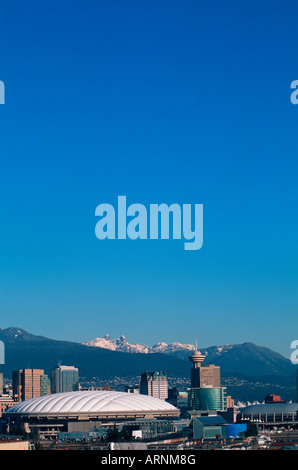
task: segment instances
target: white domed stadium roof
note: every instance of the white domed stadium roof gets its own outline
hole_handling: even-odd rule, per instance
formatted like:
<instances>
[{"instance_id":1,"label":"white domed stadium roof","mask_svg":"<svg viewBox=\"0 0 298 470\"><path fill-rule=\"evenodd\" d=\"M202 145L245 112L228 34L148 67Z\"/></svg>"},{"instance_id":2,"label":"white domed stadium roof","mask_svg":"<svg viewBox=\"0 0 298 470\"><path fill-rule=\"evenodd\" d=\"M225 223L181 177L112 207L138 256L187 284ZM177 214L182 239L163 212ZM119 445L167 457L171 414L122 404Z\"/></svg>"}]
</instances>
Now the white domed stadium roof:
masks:
<instances>
[{"instance_id":1,"label":"white domed stadium roof","mask_svg":"<svg viewBox=\"0 0 298 470\"><path fill-rule=\"evenodd\" d=\"M4 414L16 416L18 415L35 416L46 415L47 417L63 415L64 416L84 415L109 416L132 416L152 414L156 416L177 416L179 410L169 403L162 400L145 395L113 391L100 391L83 391L60 393L44 396L27 400L19 403L8 409Z\"/></svg>"}]
</instances>

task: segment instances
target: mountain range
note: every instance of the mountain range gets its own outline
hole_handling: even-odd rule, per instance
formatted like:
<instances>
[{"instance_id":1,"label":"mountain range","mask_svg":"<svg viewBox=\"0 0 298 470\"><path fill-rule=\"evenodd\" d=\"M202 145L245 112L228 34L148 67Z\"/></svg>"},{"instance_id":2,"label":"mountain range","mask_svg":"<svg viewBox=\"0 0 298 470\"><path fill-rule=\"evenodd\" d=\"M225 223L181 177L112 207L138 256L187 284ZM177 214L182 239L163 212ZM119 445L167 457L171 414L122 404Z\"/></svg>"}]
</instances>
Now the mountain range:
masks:
<instances>
[{"instance_id":1,"label":"mountain range","mask_svg":"<svg viewBox=\"0 0 298 470\"><path fill-rule=\"evenodd\" d=\"M285 376L291 374L294 368L290 360L266 347L256 345L250 342L240 343L241 344L214 346L204 348L200 348L200 352L207 357L203 363L213 363L220 366L223 372L242 373L244 369L247 375L278 375ZM194 345L175 342L168 344L164 342L158 342L152 347L140 344L130 344L123 335L118 339L112 339L108 334L103 337L99 337L84 344L91 347L96 347L114 351L137 354L163 354L185 360L196 350Z\"/></svg>"},{"instance_id":2,"label":"mountain range","mask_svg":"<svg viewBox=\"0 0 298 470\"><path fill-rule=\"evenodd\" d=\"M174 342L170 344L163 342L158 342L152 347L146 345L138 344L132 344L127 341L126 337L122 335L119 339L112 339L108 334L103 337L99 337L84 344L88 346L92 346L106 349L114 351L118 351L132 353L140 353L144 354L159 353L171 355L187 361L189 355L191 355L195 348L192 344L183 344L178 342Z\"/></svg>"},{"instance_id":3,"label":"mountain range","mask_svg":"<svg viewBox=\"0 0 298 470\"><path fill-rule=\"evenodd\" d=\"M152 347L138 344L130 345L124 336L118 339L111 339L108 335L85 344L74 342L57 340L31 334L20 328L11 327L4 329L0 329L0 340L5 344L5 364L0 365L0 370L6 378L11 378L12 370L24 368L42 368L47 373L59 363L78 367L80 376L88 380L98 377L102 379L111 380L117 377L139 377L143 371L156 370L164 370L169 378L182 378L186 382L190 376L190 363L187 358L195 349L193 345L184 345L180 343L174 343L168 344L161 342ZM204 363L213 363L221 367L222 383L237 394L237 398L241 400L250 393L250 399L262 400L267 392L281 394L284 399L296 398L295 387L296 366L292 364L290 360L266 347L247 342L239 344L207 347L199 350L206 356Z\"/></svg>"},{"instance_id":4,"label":"mountain range","mask_svg":"<svg viewBox=\"0 0 298 470\"><path fill-rule=\"evenodd\" d=\"M88 379L95 377L107 378L114 377L138 376L145 370L165 370L169 376L187 377L189 373L189 365L180 359L162 354L134 354L95 347L91 347L80 343L52 339L42 336L34 335L20 328L15 327L11 327L6 329L0 329L0 340L5 344L5 364L0 366L0 370L7 378L11 377L11 371L15 369L30 368L37 368L44 369L47 374L59 363L67 365L73 365L79 368L80 376Z\"/></svg>"}]
</instances>

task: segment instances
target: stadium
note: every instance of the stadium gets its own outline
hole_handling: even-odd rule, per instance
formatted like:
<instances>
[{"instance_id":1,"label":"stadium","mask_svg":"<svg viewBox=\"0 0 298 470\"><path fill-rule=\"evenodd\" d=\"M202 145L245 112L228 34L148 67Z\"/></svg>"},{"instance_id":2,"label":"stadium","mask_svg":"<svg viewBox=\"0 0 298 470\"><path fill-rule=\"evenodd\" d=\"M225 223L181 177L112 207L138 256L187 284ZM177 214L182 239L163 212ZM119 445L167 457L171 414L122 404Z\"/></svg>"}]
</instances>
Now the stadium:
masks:
<instances>
[{"instance_id":1,"label":"stadium","mask_svg":"<svg viewBox=\"0 0 298 470\"><path fill-rule=\"evenodd\" d=\"M273 427L290 426L296 428L298 427L298 403L293 403L275 402L277 403L272 403L253 405L248 406L241 409L238 419L241 421L245 421L248 420L257 424L262 425L268 427Z\"/></svg>"},{"instance_id":2,"label":"stadium","mask_svg":"<svg viewBox=\"0 0 298 470\"><path fill-rule=\"evenodd\" d=\"M3 418L6 431L10 433L15 426L21 426L27 433L36 430L45 437L56 437L59 432L85 432L97 428L128 422L145 420L161 422L176 419L180 415L180 411L172 405L162 400L145 395L125 393L125 392L95 390L91 391L83 391L60 393L35 398L20 402L10 408L3 414Z\"/></svg>"}]
</instances>

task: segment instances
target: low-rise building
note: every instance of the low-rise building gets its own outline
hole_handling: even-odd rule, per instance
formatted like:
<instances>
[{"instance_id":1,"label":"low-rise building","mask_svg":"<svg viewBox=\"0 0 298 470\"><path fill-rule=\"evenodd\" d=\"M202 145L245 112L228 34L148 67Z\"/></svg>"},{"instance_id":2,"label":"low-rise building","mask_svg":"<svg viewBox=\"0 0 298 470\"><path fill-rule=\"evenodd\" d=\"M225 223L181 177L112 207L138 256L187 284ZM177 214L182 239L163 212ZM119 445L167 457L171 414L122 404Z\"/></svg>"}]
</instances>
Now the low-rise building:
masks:
<instances>
[{"instance_id":1,"label":"low-rise building","mask_svg":"<svg viewBox=\"0 0 298 470\"><path fill-rule=\"evenodd\" d=\"M232 424L228 424L224 418L219 415L214 416L201 416L193 418L193 439L207 439L224 438L229 439L233 438L242 437L247 430L247 425L244 423Z\"/></svg>"}]
</instances>

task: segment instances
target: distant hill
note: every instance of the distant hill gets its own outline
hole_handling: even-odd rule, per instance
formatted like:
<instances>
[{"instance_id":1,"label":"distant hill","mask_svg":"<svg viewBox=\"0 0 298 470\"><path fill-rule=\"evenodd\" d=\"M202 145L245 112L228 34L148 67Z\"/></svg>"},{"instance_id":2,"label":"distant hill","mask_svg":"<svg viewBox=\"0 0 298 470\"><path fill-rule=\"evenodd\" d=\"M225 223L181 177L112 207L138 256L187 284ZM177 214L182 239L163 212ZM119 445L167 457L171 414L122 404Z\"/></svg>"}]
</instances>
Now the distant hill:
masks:
<instances>
[{"instance_id":1,"label":"distant hill","mask_svg":"<svg viewBox=\"0 0 298 470\"><path fill-rule=\"evenodd\" d=\"M47 373L59 363L79 367L80 376L90 378L94 377L139 376L143 371L150 370L163 370L170 376L188 377L189 373L189 364L180 359L162 354L132 354L93 347L89 347L85 345L78 343L66 341L60 341L40 336L33 335L20 328L12 327L5 329L0 329L0 340L4 342L5 348L5 364L0 366L0 370L9 378L13 369L30 368L42 368Z\"/></svg>"},{"instance_id":2,"label":"distant hill","mask_svg":"<svg viewBox=\"0 0 298 470\"><path fill-rule=\"evenodd\" d=\"M12 370L24 368L42 368L47 373L59 363L75 366L79 368L80 377L90 379L97 377L104 379L109 379L117 377L139 377L143 371L156 370L164 370L169 378L181 378L187 381L190 376L191 365L187 358L193 351L193 347L179 343L168 344L159 342L156 350L164 352L136 352L135 348L128 348L131 352L123 352L114 346L114 350L67 341L61 341L31 334L20 328L11 327L6 329L0 329L0 339L5 345L5 364L0 366L0 370L6 378L11 378ZM271 393L279 394L285 399L296 399L296 385L295 380L297 367L292 364L290 360L268 348L247 342L241 344L218 346L213 346L201 349L202 354L206 355L205 363L211 362L221 367L222 384L228 387L228 393L241 400L250 399L263 400L266 394ZM127 340L122 338L121 342L123 346ZM136 345L140 348L144 351L143 345Z\"/></svg>"},{"instance_id":3,"label":"distant hill","mask_svg":"<svg viewBox=\"0 0 298 470\"><path fill-rule=\"evenodd\" d=\"M201 353L206 356L205 363L211 362L221 367L223 372L232 373L244 373L251 376L273 375L286 376L292 373L295 368L289 359L287 359L280 354L269 349L263 346L258 346L249 342L239 344L218 346L213 346L206 348L200 348ZM160 342L152 347L146 345L129 343L124 335L117 339L112 339L108 334L103 337L94 339L84 344L94 347L102 348L113 351L119 351L131 353L153 354L160 353L188 361L188 357L192 354L195 349L193 345L176 342L168 344L164 342Z\"/></svg>"},{"instance_id":4,"label":"distant hill","mask_svg":"<svg viewBox=\"0 0 298 470\"><path fill-rule=\"evenodd\" d=\"M249 342L234 345L224 346L222 348L216 347L205 348L200 351L207 356L205 362L212 362L221 367L221 370L227 373L239 373L251 376L287 376L291 374L296 370L296 366L293 365L290 360L266 347L262 346L258 346Z\"/></svg>"}]
</instances>

